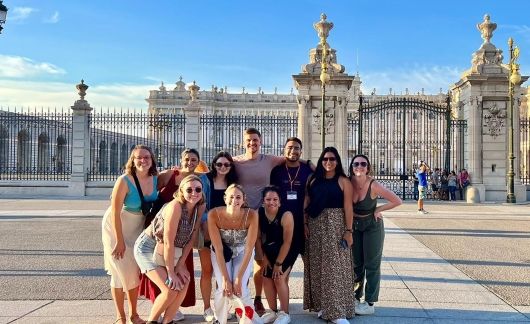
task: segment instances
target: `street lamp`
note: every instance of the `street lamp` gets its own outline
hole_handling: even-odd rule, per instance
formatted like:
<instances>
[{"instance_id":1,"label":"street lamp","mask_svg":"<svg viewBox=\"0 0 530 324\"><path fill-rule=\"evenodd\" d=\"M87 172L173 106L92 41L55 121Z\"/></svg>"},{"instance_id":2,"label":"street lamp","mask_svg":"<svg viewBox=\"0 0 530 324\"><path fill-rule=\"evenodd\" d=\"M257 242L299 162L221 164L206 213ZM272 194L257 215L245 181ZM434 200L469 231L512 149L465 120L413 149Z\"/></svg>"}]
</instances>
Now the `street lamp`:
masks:
<instances>
[{"instance_id":1,"label":"street lamp","mask_svg":"<svg viewBox=\"0 0 530 324\"><path fill-rule=\"evenodd\" d=\"M0 0L0 35L3 29L2 25L6 22L6 18L8 9L4 4L3 6L3 2L4 1Z\"/></svg>"},{"instance_id":2,"label":"street lamp","mask_svg":"<svg viewBox=\"0 0 530 324\"><path fill-rule=\"evenodd\" d=\"M314 27L317 31L320 41L319 46L320 44L322 52L321 59L321 69L320 80L322 84L322 94L321 117L321 141L322 151L325 147L325 93L326 84L329 84L330 80L330 74L328 74L327 49L328 50L327 38L329 34L329 32L333 27L333 23L326 21L327 16L322 12L320 21L314 24Z\"/></svg>"},{"instance_id":3,"label":"street lamp","mask_svg":"<svg viewBox=\"0 0 530 324\"><path fill-rule=\"evenodd\" d=\"M508 77L509 85L509 124L508 141L509 139L508 154L509 166L507 176L508 176L507 197L506 203L516 203L516 198L514 192L514 158L515 160L514 151L514 130L513 126L514 120L514 111L513 107L514 97L514 86L519 84L521 80L521 76L519 72L519 66L516 62L519 56L519 48L514 46L511 36L508 41L510 57L509 62L509 73Z\"/></svg>"}]
</instances>

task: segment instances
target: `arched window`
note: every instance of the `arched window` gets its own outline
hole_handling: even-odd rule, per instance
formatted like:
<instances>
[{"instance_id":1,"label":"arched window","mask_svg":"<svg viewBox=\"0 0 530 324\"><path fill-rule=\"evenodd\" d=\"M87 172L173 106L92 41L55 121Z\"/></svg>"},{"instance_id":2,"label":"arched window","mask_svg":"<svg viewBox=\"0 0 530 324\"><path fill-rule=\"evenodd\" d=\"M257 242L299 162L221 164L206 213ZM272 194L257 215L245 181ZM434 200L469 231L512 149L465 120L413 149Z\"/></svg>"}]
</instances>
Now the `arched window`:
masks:
<instances>
[{"instance_id":1,"label":"arched window","mask_svg":"<svg viewBox=\"0 0 530 324\"><path fill-rule=\"evenodd\" d=\"M19 131L17 138L18 139L17 148L17 170L21 173L30 171L31 161L31 142L29 133L26 129L22 129L24 130Z\"/></svg>"},{"instance_id":2,"label":"arched window","mask_svg":"<svg viewBox=\"0 0 530 324\"><path fill-rule=\"evenodd\" d=\"M105 141L101 141L99 145L99 160L98 158L99 164L99 172L103 174L106 174L108 170L108 158L107 145Z\"/></svg>"},{"instance_id":3,"label":"arched window","mask_svg":"<svg viewBox=\"0 0 530 324\"><path fill-rule=\"evenodd\" d=\"M47 134L45 133L41 133L38 138L37 157L37 168L39 172L48 172L49 170L49 162L50 158L49 145L49 139Z\"/></svg>"},{"instance_id":4,"label":"arched window","mask_svg":"<svg viewBox=\"0 0 530 324\"><path fill-rule=\"evenodd\" d=\"M8 170L9 166L9 159L10 155L9 148L9 133L7 129L3 126L0 125L0 172L5 172Z\"/></svg>"},{"instance_id":5,"label":"arched window","mask_svg":"<svg viewBox=\"0 0 530 324\"><path fill-rule=\"evenodd\" d=\"M120 166L121 170L125 170L125 166L128 160L129 152L128 154L128 149L126 144L122 144L121 148L120 157Z\"/></svg>"},{"instance_id":6,"label":"arched window","mask_svg":"<svg viewBox=\"0 0 530 324\"><path fill-rule=\"evenodd\" d=\"M118 173L119 169L118 156L119 154L118 145L117 143L113 143L111 144L110 159L110 169L111 173Z\"/></svg>"},{"instance_id":7,"label":"arched window","mask_svg":"<svg viewBox=\"0 0 530 324\"><path fill-rule=\"evenodd\" d=\"M63 135L59 135L57 138L57 149L55 159L55 164L56 172L58 173L62 173L66 171L65 168L66 164L67 148L67 143L66 139Z\"/></svg>"}]
</instances>

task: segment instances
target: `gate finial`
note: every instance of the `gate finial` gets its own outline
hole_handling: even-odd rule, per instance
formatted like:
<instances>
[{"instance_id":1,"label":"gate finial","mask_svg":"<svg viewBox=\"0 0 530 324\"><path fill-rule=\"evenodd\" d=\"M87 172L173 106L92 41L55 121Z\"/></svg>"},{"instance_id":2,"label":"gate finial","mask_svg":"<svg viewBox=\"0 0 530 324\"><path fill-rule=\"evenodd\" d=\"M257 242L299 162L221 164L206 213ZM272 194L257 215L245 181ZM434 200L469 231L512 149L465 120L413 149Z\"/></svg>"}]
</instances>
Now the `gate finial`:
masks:
<instances>
[{"instance_id":1,"label":"gate finial","mask_svg":"<svg viewBox=\"0 0 530 324\"><path fill-rule=\"evenodd\" d=\"M487 14L485 14L483 23L477 24L477 29L479 30L484 41L484 43L490 43L490 39L491 39L493 35L493 31L497 28L497 24L490 21L490 16Z\"/></svg>"}]
</instances>

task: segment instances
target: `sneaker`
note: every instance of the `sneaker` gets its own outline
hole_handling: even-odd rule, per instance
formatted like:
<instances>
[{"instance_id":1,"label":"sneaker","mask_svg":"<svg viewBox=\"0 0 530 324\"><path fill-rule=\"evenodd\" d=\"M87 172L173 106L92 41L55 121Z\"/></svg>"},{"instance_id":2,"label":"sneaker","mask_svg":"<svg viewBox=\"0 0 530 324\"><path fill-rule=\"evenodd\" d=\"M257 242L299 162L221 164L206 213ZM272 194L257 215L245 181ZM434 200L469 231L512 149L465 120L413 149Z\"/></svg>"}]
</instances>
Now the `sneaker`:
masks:
<instances>
[{"instance_id":1,"label":"sneaker","mask_svg":"<svg viewBox=\"0 0 530 324\"><path fill-rule=\"evenodd\" d=\"M177 322L179 321L183 321L185 320L185 316L179 309L175 315L173 321Z\"/></svg>"},{"instance_id":2,"label":"sneaker","mask_svg":"<svg viewBox=\"0 0 530 324\"><path fill-rule=\"evenodd\" d=\"M317 316L320 320L322 318L323 312L321 309L317 314Z\"/></svg>"},{"instance_id":3,"label":"sneaker","mask_svg":"<svg viewBox=\"0 0 530 324\"><path fill-rule=\"evenodd\" d=\"M203 316L205 321L208 322L212 322L215 318L213 310L210 308L209 308L205 310Z\"/></svg>"},{"instance_id":4,"label":"sneaker","mask_svg":"<svg viewBox=\"0 0 530 324\"><path fill-rule=\"evenodd\" d=\"M261 299L255 299L254 302L254 309L259 316L263 316L265 313L265 309L262 303Z\"/></svg>"},{"instance_id":5,"label":"sneaker","mask_svg":"<svg viewBox=\"0 0 530 324\"><path fill-rule=\"evenodd\" d=\"M360 315L370 315L374 314L375 310L375 306L373 305L370 306L367 302L362 302L364 303L360 303L358 307L355 308L355 314Z\"/></svg>"},{"instance_id":6,"label":"sneaker","mask_svg":"<svg viewBox=\"0 0 530 324\"><path fill-rule=\"evenodd\" d=\"M335 319L331 321L332 323L339 324L350 324L350 323L347 319L343 318L338 318L340 319Z\"/></svg>"},{"instance_id":7,"label":"sneaker","mask_svg":"<svg viewBox=\"0 0 530 324\"><path fill-rule=\"evenodd\" d=\"M277 313L277 317L276 320L272 323L277 324L287 324L291 322L291 320L290 315L284 312L285 311L280 311Z\"/></svg>"},{"instance_id":8,"label":"sneaker","mask_svg":"<svg viewBox=\"0 0 530 324\"><path fill-rule=\"evenodd\" d=\"M234 318L235 314L230 312L228 312L227 315L227 320L232 320Z\"/></svg>"},{"instance_id":9,"label":"sneaker","mask_svg":"<svg viewBox=\"0 0 530 324\"><path fill-rule=\"evenodd\" d=\"M271 310L267 310L261 317L262 321L266 324L275 322L275 321L277 318L277 314L275 311Z\"/></svg>"}]
</instances>

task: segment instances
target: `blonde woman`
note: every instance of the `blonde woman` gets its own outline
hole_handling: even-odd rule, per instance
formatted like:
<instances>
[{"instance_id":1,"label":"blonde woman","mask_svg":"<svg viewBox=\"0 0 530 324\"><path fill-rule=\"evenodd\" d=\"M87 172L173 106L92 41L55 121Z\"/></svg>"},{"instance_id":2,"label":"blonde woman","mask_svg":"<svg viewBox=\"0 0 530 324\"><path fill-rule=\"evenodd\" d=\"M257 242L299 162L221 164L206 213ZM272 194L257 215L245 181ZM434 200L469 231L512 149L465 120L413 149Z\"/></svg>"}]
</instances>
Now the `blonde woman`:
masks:
<instances>
[{"instance_id":1,"label":"blonde woman","mask_svg":"<svg viewBox=\"0 0 530 324\"><path fill-rule=\"evenodd\" d=\"M214 311L215 317L219 323L223 324L227 322L227 315L230 299L236 303L236 314L243 319L259 320L259 316L255 312L248 287L248 282L252 272L252 262L254 255L254 247L256 242L258 229L258 216L256 211L246 207L246 196L241 185L233 184L226 189L224 197L226 206L217 207L209 210L207 222L212 246L211 259L217 286L214 296Z\"/></svg>"},{"instance_id":2,"label":"blonde woman","mask_svg":"<svg viewBox=\"0 0 530 324\"><path fill-rule=\"evenodd\" d=\"M111 198L111 205L105 214L102 223L102 238L104 249L105 268L111 276L111 291L116 309L117 317L116 323L126 323L124 300L126 293L129 306L129 323L137 324L145 323L137 313L137 300L139 280L139 269L134 258L133 251L134 242L142 230L145 218L141 211L141 201L138 189L142 191L145 201L154 201L157 197L157 171L154 155L149 147L142 145L137 145L132 151L126 166L126 173L119 177L115 183ZM138 179L141 188L136 187L134 177Z\"/></svg>"},{"instance_id":3,"label":"blonde woman","mask_svg":"<svg viewBox=\"0 0 530 324\"><path fill-rule=\"evenodd\" d=\"M185 261L192 248L192 242L196 239L200 223L201 216L204 211L204 197L202 183L197 175L188 175L180 183L179 188L175 195L175 199L165 205L157 215L150 226L146 228L136 241L134 248L134 255L142 273L146 273L147 277L158 286L161 292L154 301L149 318L149 323L156 323L161 314L164 313L162 323L171 323L186 294L188 286L193 277L186 268Z\"/></svg>"}]
</instances>

